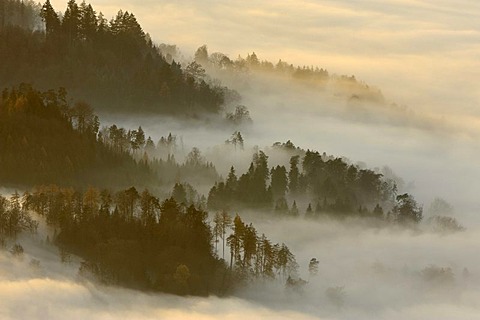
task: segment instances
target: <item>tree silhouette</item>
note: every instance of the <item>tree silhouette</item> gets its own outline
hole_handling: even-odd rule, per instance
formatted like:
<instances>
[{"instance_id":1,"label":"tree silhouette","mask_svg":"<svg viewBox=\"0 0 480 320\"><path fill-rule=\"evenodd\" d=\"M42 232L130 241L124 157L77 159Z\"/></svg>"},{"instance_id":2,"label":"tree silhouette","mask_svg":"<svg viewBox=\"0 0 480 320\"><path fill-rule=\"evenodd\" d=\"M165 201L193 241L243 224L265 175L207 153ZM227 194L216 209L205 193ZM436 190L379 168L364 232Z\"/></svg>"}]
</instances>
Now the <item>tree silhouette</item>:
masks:
<instances>
[{"instance_id":1,"label":"tree silhouette","mask_svg":"<svg viewBox=\"0 0 480 320\"><path fill-rule=\"evenodd\" d=\"M392 211L396 218L396 221L403 224L416 223L422 219L422 215L423 209L419 207L417 203L412 196L407 193L395 197L397 202Z\"/></svg>"}]
</instances>

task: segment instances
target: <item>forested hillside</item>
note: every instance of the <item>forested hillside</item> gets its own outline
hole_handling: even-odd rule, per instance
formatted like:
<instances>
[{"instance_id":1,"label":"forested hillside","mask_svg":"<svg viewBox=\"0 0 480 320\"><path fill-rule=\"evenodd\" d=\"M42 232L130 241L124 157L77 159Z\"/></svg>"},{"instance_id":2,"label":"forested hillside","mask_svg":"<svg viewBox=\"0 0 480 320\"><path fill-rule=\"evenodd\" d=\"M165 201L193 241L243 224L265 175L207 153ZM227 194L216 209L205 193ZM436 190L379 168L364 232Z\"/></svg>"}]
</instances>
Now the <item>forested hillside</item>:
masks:
<instances>
[{"instance_id":1,"label":"forested hillside","mask_svg":"<svg viewBox=\"0 0 480 320\"><path fill-rule=\"evenodd\" d=\"M113 193L109 190L90 187L83 193L71 188L60 188L55 185L37 187L21 196L17 192L9 199L0 196L0 245L4 245L7 240L14 239L23 231L35 232L38 225L29 215L32 211L43 217L55 231L51 238L47 236L47 242L52 241L60 247L62 263L70 262L71 252L85 259L79 269L79 275L111 285L120 285L136 289L167 292L183 295L224 295L253 280L276 280L285 281L288 277L296 275L298 266L293 255L285 244L273 244L264 234L260 236L253 225L244 223L238 214L234 218L226 212L218 213L211 226L207 212L194 206L178 202L173 197L161 201L146 189L140 193L133 187ZM225 257L225 246L229 247L230 259ZM18 253L23 250L21 246L16 245Z\"/></svg>"},{"instance_id":2,"label":"forested hillside","mask_svg":"<svg viewBox=\"0 0 480 320\"><path fill-rule=\"evenodd\" d=\"M91 184L107 186L122 186L134 184L144 185L156 181L156 177L145 163L135 161L126 150L116 150L97 139L100 122L90 106L85 102L79 102L70 107L65 89L40 92L26 84L3 90L0 100L0 180L4 186L30 186L40 183L58 183L62 185L84 185Z\"/></svg>"},{"instance_id":3,"label":"forested hillside","mask_svg":"<svg viewBox=\"0 0 480 320\"><path fill-rule=\"evenodd\" d=\"M23 82L30 83L43 90L60 87L65 87L74 98L88 98L97 111L119 111L126 112L141 111L196 116L203 112L212 113L218 112L224 100L224 93L227 89L204 81L205 71L197 63L192 63L184 68L175 61L168 63L141 27L133 13L120 11L110 20L95 11L91 5L84 2L77 4L74 0L70 0L64 13L60 16L48 0L40 8L32 2L21 2L17 0L2 0L0 6L0 87L2 88Z\"/></svg>"},{"instance_id":4,"label":"forested hillside","mask_svg":"<svg viewBox=\"0 0 480 320\"><path fill-rule=\"evenodd\" d=\"M314 219L322 217L343 218L354 216L368 218L384 219L389 222L416 223L422 219L422 210L410 194L398 194L398 190L395 180L387 177L380 173L351 164L342 158L321 154L317 151L303 150L295 147L289 140L286 144L274 144L275 149L286 151L294 151L298 154L291 157L288 168L280 165L269 167L267 155L262 151L255 152L249 168L245 173L238 176L233 165L225 181L219 181L210 189L208 197L208 208L214 210L228 210L234 208L261 209L268 211L273 211L276 215L286 217L304 217L310 219ZM307 204L301 212L297 201Z\"/></svg>"},{"instance_id":5,"label":"forested hillside","mask_svg":"<svg viewBox=\"0 0 480 320\"><path fill-rule=\"evenodd\" d=\"M344 98L349 105L353 105L363 102L379 106L387 106L387 102L382 93L379 89L368 85L362 81L356 79L355 75L339 75L331 73L326 69L317 66L295 65L280 59L275 63L267 60L263 60L254 52L250 53L244 58L240 55L235 59L231 59L226 55L220 52L214 52L209 54L207 46L203 45L196 50L195 55L195 61L201 65L210 73L217 76L221 79L225 77L252 74L258 74L292 80L291 84L299 84L306 88L309 88L324 95L329 95L333 93L334 96ZM393 104L388 107L398 110L403 109Z\"/></svg>"},{"instance_id":6,"label":"forested hillside","mask_svg":"<svg viewBox=\"0 0 480 320\"><path fill-rule=\"evenodd\" d=\"M16 191L9 199L0 195L0 248L23 232L35 232L41 220L52 230L44 240L59 246L63 263L68 261L71 253L83 259L78 274L108 284L137 289L187 295L229 294L239 287L257 281L280 281L288 287L301 287L307 283L299 277L297 261L286 245L273 243L250 223L244 222L239 214L251 214L277 222L298 223L283 218L329 220L364 219L375 226L397 226L417 228L423 217L423 209L410 194L399 191L395 180L365 166L352 164L346 159L296 147L290 141L274 144L270 150L285 160L274 166L269 164L268 148L252 147L253 157L247 170L238 173L232 164L230 172L218 172L214 164L231 166L232 157L242 158L246 143L238 128L242 124L248 130L253 121L247 108L242 105L223 109L226 101L239 101L239 94L208 79L205 69L232 77L252 71L293 79L320 91L327 90L352 104L361 100L380 105L386 105L381 92L348 76L332 76L324 69L309 67L295 67L280 60L277 64L259 60L255 53L234 61L220 53L208 54L206 46L198 48L194 61L185 66L164 55L144 31L132 13L121 11L109 21L88 3L69 0L64 14L57 12L48 0L42 5L30 1L0 0L0 182L0 186L28 190L22 196ZM142 128L128 129L112 124L103 127L95 112L152 113L198 118L202 113L214 114L226 110L226 121L235 127L234 134L207 159L194 144L190 152L184 150L183 138L180 153L176 135L170 133L156 142ZM436 216L431 221L447 231L463 231L454 218ZM177 163L176 156L186 159ZM17 252L24 250L15 244Z\"/></svg>"}]
</instances>

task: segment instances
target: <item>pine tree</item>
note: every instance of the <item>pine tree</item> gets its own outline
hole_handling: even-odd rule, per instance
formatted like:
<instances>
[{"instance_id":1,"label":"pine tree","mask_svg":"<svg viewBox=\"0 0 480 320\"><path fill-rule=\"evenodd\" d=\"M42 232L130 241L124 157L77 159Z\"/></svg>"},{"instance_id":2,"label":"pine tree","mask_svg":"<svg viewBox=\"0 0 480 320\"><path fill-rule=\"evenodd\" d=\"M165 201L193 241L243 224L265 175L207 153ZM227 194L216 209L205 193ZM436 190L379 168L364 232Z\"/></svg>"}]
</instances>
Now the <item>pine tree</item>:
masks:
<instances>
[{"instance_id":1,"label":"pine tree","mask_svg":"<svg viewBox=\"0 0 480 320\"><path fill-rule=\"evenodd\" d=\"M97 31L97 27L98 21L95 12L90 4L87 5L85 1L82 1L79 8L80 12L80 19L79 32L82 39L84 40L93 38Z\"/></svg>"},{"instance_id":2,"label":"pine tree","mask_svg":"<svg viewBox=\"0 0 480 320\"><path fill-rule=\"evenodd\" d=\"M67 4L67 8L65 11L64 16L62 22L62 31L66 34L67 38L71 42L77 40L80 34L80 28L81 24L80 20L81 18L81 14L80 9L74 0L69 0Z\"/></svg>"},{"instance_id":3,"label":"pine tree","mask_svg":"<svg viewBox=\"0 0 480 320\"><path fill-rule=\"evenodd\" d=\"M290 192L294 195L298 193L299 183L299 171L298 166L299 160L299 156L292 156L290 160L290 170L288 175L289 181L289 188Z\"/></svg>"},{"instance_id":4,"label":"pine tree","mask_svg":"<svg viewBox=\"0 0 480 320\"><path fill-rule=\"evenodd\" d=\"M297 207L296 201L294 201L290 210L290 215L294 217L297 217L299 215L299 211Z\"/></svg>"},{"instance_id":5,"label":"pine tree","mask_svg":"<svg viewBox=\"0 0 480 320\"><path fill-rule=\"evenodd\" d=\"M284 166L277 166L277 167L271 169L271 184L272 194L274 199L277 199L285 196L287 189L288 185L288 181L286 169Z\"/></svg>"},{"instance_id":6,"label":"pine tree","mask_svg":"<svg viewBox=\"0 0 480 320\"><path fill-rule=\"evenodd\" d=\"M305 218L309 219L313 218L313 212L312 208L311 203L309 203L305 213Z\"/></svg>"},{"instance_id":7,"label":"pine tree","mask_svg":"<svg viewBox=\"0 0 480 320\"><path fill-rule=\"evenodd\" d=\"M45 24L46 30L47 38L49 38L54 34L58 32L60 28L60 20L57 14L53 8L50 2L50 0L47 0L44 5L43 5L41 10L40 15Z\"/></svg>"}]
</instances>

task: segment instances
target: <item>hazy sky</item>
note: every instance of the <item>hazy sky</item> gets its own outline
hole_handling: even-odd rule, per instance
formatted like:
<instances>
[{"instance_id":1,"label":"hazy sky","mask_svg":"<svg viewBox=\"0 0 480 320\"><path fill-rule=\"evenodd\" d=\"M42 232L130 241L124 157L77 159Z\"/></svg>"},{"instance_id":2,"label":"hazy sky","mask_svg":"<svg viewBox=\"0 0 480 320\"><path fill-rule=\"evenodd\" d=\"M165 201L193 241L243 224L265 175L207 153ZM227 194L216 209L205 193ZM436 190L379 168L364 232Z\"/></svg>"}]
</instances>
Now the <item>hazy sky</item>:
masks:
<instances>
[{"instance_id":1,"label":"hazy sky","mask_svg":"<svg viewBox=\"0 0 480 320\"><path fill-rule=\"evenodd\" d=\"M281 58L295 64L317 65L326 68L332 73L353 74L370 84L381 88L386 95L393 100L411 107L439 111L459 117L470 115L480 116L480 2L476 0L385 0L334 0L312 1L301 0L259 1L197 1L191 0L169 1L155 0L131 1L94 0L92 5L108 17L113 16L120 8L134 12L146 32L150 33L154 41L178 45L186 56L192 55L197 47L207 43L210 52L220 51L233 58L255 51L260 58L276 61ZM53 0L56 10L64 10L67 1ZM457 114L460 108L463 115Z\"/></svg>"}]
</instances>

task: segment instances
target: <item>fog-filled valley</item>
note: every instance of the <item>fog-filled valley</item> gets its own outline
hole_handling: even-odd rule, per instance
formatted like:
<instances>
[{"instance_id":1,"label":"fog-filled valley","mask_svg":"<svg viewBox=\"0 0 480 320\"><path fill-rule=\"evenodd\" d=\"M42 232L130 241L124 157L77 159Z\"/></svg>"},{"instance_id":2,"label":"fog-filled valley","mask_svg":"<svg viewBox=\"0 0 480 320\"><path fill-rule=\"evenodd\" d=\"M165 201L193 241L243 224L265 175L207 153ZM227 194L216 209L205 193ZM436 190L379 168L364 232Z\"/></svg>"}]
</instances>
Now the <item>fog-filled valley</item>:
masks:
<instances>
[{"instance_id":1,"label":"fog-filled valley","mask_svg":"<svg viewBox=\"0 0 480 320\"><path fill-rule=\"evenodd\" d=\"M37 4L31 1L0 0L0 196L0 319L10 319L379 319L480 319L480 225L478 196L480 173L478 60L478 3L465 0L457 8L452 1L392 1L385 5L372 1L353 3L346 1L281 1L275 6L248 1L228 3L101 1L92 4L55 1Z\"/></svg>"},{"instance_id":2,"label":"fog-filled valley","mask_svg":"<svg viewBox=\"0 0 480 320\"><path fill-rule=\"evenodd\" d=\"M259 283L240 291L238 298L188 298L146 293L89 283L77 275L78 260L61 264L57 249L53 245L34 243L19 238L26 250L22 258L12 258L8 252L1 253L2 318L11 319L42 318L60 319L66 316L73 319L159 318L197 318L212 319L223 318L240 319L248 316L272 319L405 319L476 319L478 315L479 272L477 255L478 229L471 228L461 233L445 236L429 232L418 234L402 230L378 230L362 226L355 222L349 225L344 225L333 222L309 223L302 221L286 221L258 225L262 230L291 244L301 266L301 274L309 281L301 290L285 289L283 284L275 283L265 286ZM307 265L311 257L316 257L320 263L316 275L309 275ZM288 228L289 232L281 232Z\"/></svg>"}]
</instances>

